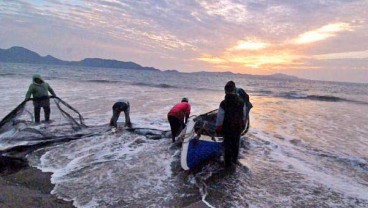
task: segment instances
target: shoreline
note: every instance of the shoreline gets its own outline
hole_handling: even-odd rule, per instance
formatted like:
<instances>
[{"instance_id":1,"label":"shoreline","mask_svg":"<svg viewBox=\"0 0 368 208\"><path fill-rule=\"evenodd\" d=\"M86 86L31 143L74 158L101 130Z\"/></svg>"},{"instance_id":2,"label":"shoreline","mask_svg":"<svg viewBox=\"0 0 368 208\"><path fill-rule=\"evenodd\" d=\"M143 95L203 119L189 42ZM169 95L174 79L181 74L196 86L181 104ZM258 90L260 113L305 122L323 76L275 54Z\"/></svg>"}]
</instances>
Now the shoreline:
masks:
<instances>
[{"instance_id":1,"label":"shoreline","mask_svg":"<svg viewBox=\"0 0 368 208\"><path fill-rule=\"evenodd\" d=\"M50 193L54 187L50 180L51 176L51 173L45 173L35 168L28 165L25 159L21 158L12 158L0 156L0 188L1 192L0 197L0 207L32 207L47 208L51 207L56 208L70 208L74 207L72 201L68 202L58 198Z\"/></svg>"}]
</instances>

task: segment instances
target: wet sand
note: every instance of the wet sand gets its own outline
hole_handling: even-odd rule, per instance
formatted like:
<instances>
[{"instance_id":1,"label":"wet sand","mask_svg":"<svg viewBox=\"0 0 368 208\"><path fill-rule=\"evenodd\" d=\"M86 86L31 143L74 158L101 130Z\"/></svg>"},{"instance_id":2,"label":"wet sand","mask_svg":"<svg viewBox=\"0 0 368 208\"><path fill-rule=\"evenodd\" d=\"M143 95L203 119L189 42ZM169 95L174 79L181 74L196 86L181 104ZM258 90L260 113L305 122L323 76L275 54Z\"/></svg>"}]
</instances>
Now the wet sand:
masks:
<instances>
[{"instance_id":1,"label":"wet sand","mask_svg":"<svg viewBox=\"0 0 368 208\"><path fill-rule=\"evenodd\" d=\"M6 158L0 156L0 207L5 208L12 208L16 207L20 208L24 207L31 208L41 208L45 207L64 208L69 208L73 207L72 202L67 202L59 199L50 193L54 186L50 181L51 173L44 173L37 169L29 166L21 161L23 160L10 161Z\"/></svg>"}]
</instances>

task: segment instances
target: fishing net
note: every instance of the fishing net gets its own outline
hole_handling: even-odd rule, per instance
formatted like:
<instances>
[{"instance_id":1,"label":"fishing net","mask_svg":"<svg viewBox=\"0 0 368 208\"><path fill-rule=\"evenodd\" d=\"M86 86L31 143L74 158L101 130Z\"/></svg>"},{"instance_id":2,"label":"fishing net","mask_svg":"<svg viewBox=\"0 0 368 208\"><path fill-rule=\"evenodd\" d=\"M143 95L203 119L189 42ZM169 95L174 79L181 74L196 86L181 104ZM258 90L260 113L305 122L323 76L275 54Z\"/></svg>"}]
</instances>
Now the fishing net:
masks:
<instances>
[{"instance_id":1,"label":"fishing net","mask_svg":"<svg viewBox=\"0 0 368 208\"><path fill-rule=\"evenodd\" d=\"M170 138L171 136L171 130L163 130L151 128L146 128L140 127L138 128L128 128L124 130L126 130L139 135L142 135L149 139L156 140L164 138Z\"/></svg>"},{"instance_id":2,"label":"fishing net","mask_svg":"<svg viewBox=\"0 0 368 208\"><path fill-rule=\"evenodd\" d=\"M3 119L0 123L0 152L17 146L26 146L53 141L69 138L78 137L83 134L82 132L85 127L84 120L81 114L77 110L61 99L57 97L50 97L50 108L51 112L50 121L47 122L43 121L44 117L44 112L41 107L41 123L35 123L34 108L33 101L24 101L20 104Z\"/></svg>"}]
</instances>

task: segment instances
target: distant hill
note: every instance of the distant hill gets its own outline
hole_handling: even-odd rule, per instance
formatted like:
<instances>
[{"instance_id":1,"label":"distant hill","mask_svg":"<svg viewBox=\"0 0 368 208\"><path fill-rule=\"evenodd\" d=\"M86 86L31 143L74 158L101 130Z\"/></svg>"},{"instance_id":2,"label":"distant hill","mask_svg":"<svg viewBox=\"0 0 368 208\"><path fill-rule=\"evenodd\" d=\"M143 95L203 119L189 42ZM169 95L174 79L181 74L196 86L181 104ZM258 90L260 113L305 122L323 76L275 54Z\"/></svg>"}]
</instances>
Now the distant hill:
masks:
<instances>
[{"instance_id":1,"label":"distant hill","mask_svg":"<svg viewBox=\"0 0 368 208\"><path fill-rule=\"evenodd\" d=\"M270 77L268 78L283 80L299 79L301 79L295 76L288 75L280 73L275 73L277 74L265 75L266 76Z\"/></svg>"},{"instance_id":2,"label":"distant hill","mask_svg":"<svg viewBox=\"0 0 368 208\"><path fill-rule=\"evenodd\" d=\"M158 69L151 67L144 67L140 65L133 62L125 62L121 61L104 59L96 58L87 58L80 61L66 61L58 59L52 56L48 55L44 57L41 56L37 53L22 47L12 47L8 49L0 49L0 62L19 63L42 64L62 65L75 66L95 67L114 68L130 69L143 70L150 70L159 71Z\"/></svg>"},{"instance_id":3,"label":"distant hill","mask_svg":"<svg viewBox=\"0 0 368 208\"><path fill-rule=\"evenodd\" d=\"M132 62L126 62L115 60L96 58L87 58L80 61L67 61L61 60L49 55L45 56L41 56L37 53L22 47L12 47L8 49L0 49L0 62L17 63L43 64L56 65L80 66L89 67L115 68L124 69L147 70L156 71L161 71L153 67L144 67L136 63ZM191 74L208 74L222 76L233 76L235 75L245 77L260 79L290 80L295 80L300 78L296 77L279 73L270 75L256 75L244 74L228 72L207 72L204 71L200 72L194 72ZM170 73L182 73L176 70L167 70L163 72Z\"/></svg>"},{"instance_id":4,"label":"distant hill","mask_svg":"<svg viewBox=\"0 0 368 208\"><path fill-rule=\"evenodd\" d=\"M246 74L227 72L210 72L202 71L200 72L195 72L193 73L200 74L216 74L220 76L235 76L233 75L239 76L246 77L254 79L254 78L257 79L276 80L298 80L302 79L295 76L288 75L280 73L273 74L269 75L258 75Z\"/></svg>"}]
</instances>

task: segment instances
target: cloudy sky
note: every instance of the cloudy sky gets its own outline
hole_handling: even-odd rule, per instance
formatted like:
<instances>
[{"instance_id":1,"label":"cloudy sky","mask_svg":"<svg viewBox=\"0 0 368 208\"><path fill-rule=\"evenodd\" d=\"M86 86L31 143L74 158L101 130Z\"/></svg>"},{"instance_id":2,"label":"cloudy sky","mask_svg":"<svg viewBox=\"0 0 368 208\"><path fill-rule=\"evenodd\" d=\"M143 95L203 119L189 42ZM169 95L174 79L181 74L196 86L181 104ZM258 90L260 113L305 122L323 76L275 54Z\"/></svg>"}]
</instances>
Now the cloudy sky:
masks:
<instances>
[{"instance_id":1,"label":"cloudy sky","mask_svg":"<svg viewBox=\"0 0 368 208\"><path fill-rule=\"evenodd\" d=\"M95 57L137 62L144 66L152 66L163 70L174 69L184 72L203 71L230 71L239 73L262 74L283 73L311 79L358 82L368 82L368 0L219 0L213 1L193 0L0 0L0 48L8 48L12 46L22 46L44 55L52 55L63 60L80 60L87 57Z\"/></svg>"}]
</instances>

